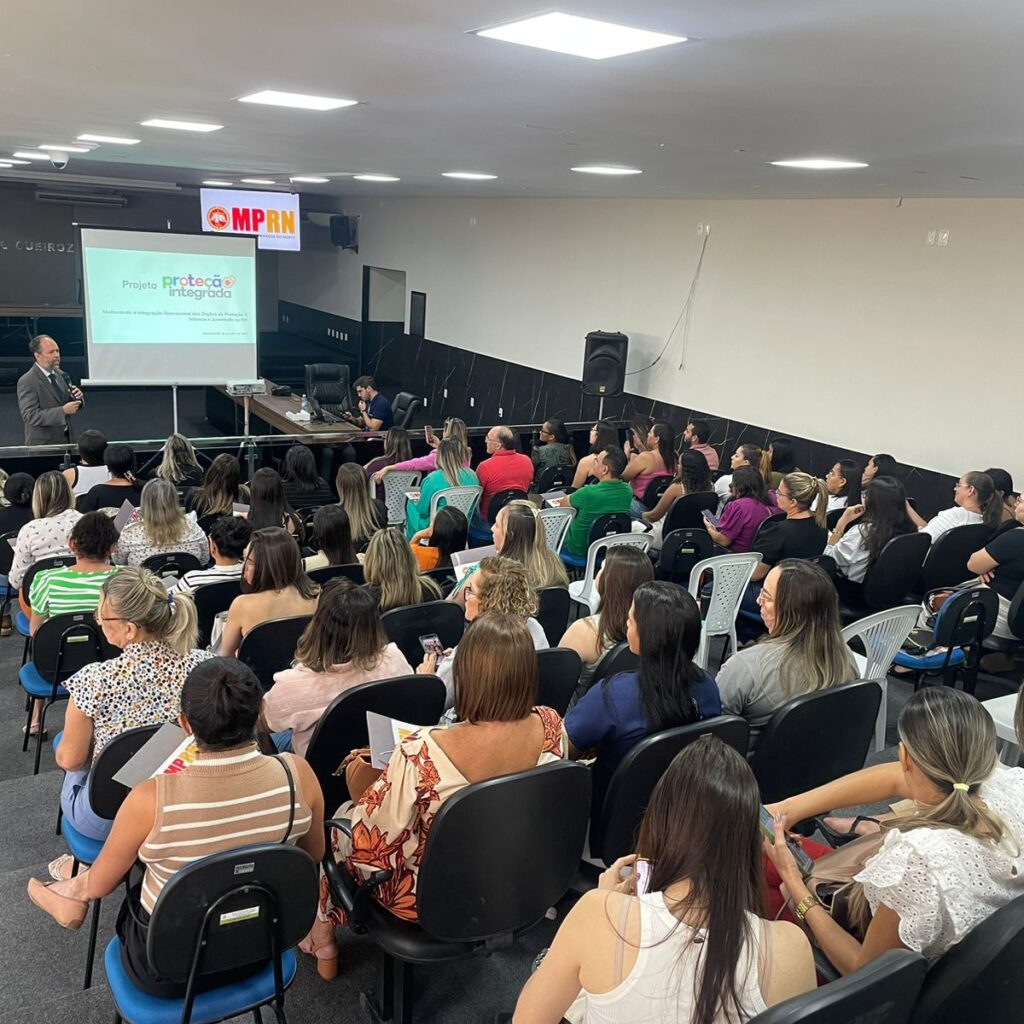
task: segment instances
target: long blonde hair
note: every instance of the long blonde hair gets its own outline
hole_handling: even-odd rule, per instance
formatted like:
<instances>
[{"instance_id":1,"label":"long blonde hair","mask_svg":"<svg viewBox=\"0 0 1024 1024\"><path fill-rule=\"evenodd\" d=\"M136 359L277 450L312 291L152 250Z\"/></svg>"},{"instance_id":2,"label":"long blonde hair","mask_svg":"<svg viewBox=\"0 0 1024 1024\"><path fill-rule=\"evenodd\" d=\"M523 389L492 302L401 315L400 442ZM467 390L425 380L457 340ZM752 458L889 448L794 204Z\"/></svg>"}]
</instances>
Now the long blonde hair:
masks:
<instances>
[{"instance_id":1,"label":"long blonde hair","mask_svg":"<svg viewBox=\"0 0 1024 1024\"><path fill-rule=\"evenodd\" d=\"M432 578L419 575L418 565L410 545L401 529L392 527L379 530L371 539L365 555L364 572L366 582L377 587L380 592L380 611L384 612L396 608L420 603L426 600L436 600L442 596L440 589Z\"/></svg>"},{"instance_id":2,"label":"long blonde hair","mask_svg":"<svg viewBox=\"0 0 1024 1024\"><path fill-rule=\"evenodd\" d=\"M178 503L177 491L173 483L166 479L154 478L142 487L140 506L142 521L139 525L144 531L146 536L154 545L159 547L171 545L184 539L188 531L186 519Z\"/></svg>"},{"instance_id":3,"label":"long blonde hair","mask_svg":"<svg viewBox=\"0 0 1024 1024\"><path fill-rule=\"evenodd\" d=\"M449 487L456 487L461 486L461 472L465 468L468 457L468 449L462 441L453 436L442 439L438 447L436 465L438 471L442 472Z\"/></svg>"},{"instance_id":4,"label":"long blonde hair","mask_svg":"<svg viewBox=\"0 0 1024 1024\"><path fill-rule=\"evenodd\" d=\"M102 590L104 600L111 603L121 619L133 623L157 640L166 644L179 654L184 655L195 648L198 638L198 623L196 609L192 597L185 593L169 593L155 574L140 566L127 566L105 580Z\"/></svg>"},{"instance_id":5,"label":"long blonde hair","mask_svg":"<svg viewBox=\"0 0 1024 1024\"><path fill-rule=\"evenodd\" d=\"M442 439L454 438L460 441L468 449L469 446L468 429L466 424L461 418L453 417L446 420L443 431Z\"/></svg>"},{"instance_id":6,"label":"long blonde hair","mask_svg":"<svg viewBox=\"0 0 1024 1024\"><path fill-rule=\"evenodd\" d=\"M536 589L551 586L568 587L568 578L563 562L547 547L546 532L537 507L528 501L520 499L509 502L499 510L496 518L501 518L505 537L500 553L503 558L513 559L525 566L532 586Z\"/></svg>"},{"instance_id":7,"label":"long blonde hair","mask_svg":"<svg viewBox=\"0 0 1024 1024\"><path fill-rule=\"evenodd\" d=\"M827 528L828 492L823 480L801 471L795 471L785 475L781 481L785 484L790 497L796 502L801 511L811 511L812 505L816 505L812 513L815 521L822 529Z\"/></svg>"},{"instance_id":8,"label":"long blonde hair","mask_svg":"<svg viewBox=\"0 0 1024 1024\"><path fill-rule=\"evenodd\" d=\"M353 542L358 546L366 542L381 528L371 503L365 472L362 467L354 463L344 463L338 470L336 477L336 487L339 497L339 503L348 516Z\"/></svg>"},{"instance_id":9,"label":"long blonde hair","mask_svg":"<svg viewBox=\"0 0 1024 1024\"><path fill-rule=\"evenodd\" d=\"M190 468L200 469L191 440L179 433L172 433L165 442L162 459L155 473L156 477L169 481L173 484L177 484L183 481L186 477Z\"/></svg>"},{"instance_id":10,"label":"long blonde hair","mask_svg":"<svg viewBox=\"0 0 1024 1024\"><path fill-rule=\"evenodd\" d=\"M40 519L53 517L75 506L75 499L67 479L59 471L47 471L40 475L34 485L32 496L32 511L34 518Z\"/></svg>"}]
</instances>

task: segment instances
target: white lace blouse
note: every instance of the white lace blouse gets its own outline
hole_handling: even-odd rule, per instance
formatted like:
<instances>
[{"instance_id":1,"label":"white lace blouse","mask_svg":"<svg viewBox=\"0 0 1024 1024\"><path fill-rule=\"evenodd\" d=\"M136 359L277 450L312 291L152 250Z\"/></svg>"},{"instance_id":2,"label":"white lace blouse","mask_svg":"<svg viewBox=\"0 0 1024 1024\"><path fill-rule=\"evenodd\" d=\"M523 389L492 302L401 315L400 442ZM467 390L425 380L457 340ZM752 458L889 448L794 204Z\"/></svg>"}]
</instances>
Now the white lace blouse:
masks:
<instances>
[{"instance_id":1,"label":"white lace blouse","mask_svg":"<svg viewBox=\"0 0 1024 1024\"><path fill-rule=\"evenodd\" d=\"M34 519L24 525L18 533L11 570L8 575L10 586L14 589L20 588L26 572L36 562L44 558L69 554L68 539L73 527L81 517L81 513L72 508L51 517Z\"/></svg>"},{"instance_id":2,"label":"white lace blouse","mask_svg":"<svg viewBox=\"0 0 1024 1024\"><path fill-rule=\"evenodd\" d=\"M934 960L988 916L1024 892L1024 860L1020 846L1024 839L1024 769L998 766L979 791L990 810L1003 819L1010 834L997 846L946 828L919 828L909 832L889 831L881 848L855 879L862 884L873 914L883 903L900 917L899 936L904 945Z\"/></svg>"}]
</instances>

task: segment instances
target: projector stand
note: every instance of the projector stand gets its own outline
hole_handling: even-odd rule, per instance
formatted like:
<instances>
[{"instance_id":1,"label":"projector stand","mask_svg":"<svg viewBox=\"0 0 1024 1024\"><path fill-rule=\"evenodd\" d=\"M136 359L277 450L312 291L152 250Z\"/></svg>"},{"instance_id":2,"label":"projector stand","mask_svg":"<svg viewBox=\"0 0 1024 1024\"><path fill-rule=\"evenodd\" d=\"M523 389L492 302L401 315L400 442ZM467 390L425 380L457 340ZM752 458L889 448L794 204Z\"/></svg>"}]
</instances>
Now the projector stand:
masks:
<instances>
[{"instance_id":1,"label":"projector stand","mask_svg":"<svg viewBox=\"0 0 1024 1024\"><path fill-rule=\"evenodd\" d=\"M243 398L244 417L243 438L239 450L239 458L241 459L244 450L248 473L248 479L251 480L256 469L257 451L257 445L250 439L250 396L246 394Z\"/></svg>"},{"instance_id":2,"label":"projector stand","mask_svg":"<svg viewBox=\"0 0 1024 1024\"><path fill-rule=\"evenodd\" d=\"M173 432L178 434L178 386L175 382L172 386L172 412Z\"/></svg>"}]
</instances>

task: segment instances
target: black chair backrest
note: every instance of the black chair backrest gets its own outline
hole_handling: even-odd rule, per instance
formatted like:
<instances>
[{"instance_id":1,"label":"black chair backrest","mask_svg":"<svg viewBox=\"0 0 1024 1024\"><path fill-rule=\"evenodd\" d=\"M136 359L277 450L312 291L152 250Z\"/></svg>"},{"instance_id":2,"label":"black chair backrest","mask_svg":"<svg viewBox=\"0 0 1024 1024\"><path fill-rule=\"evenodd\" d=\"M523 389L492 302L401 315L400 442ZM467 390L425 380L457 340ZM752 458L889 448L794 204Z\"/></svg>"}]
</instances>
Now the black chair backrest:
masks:
<instances>
[{"instance_id":1,"label":"black chair backrest","mask_svg":"<svg viewBox=\"0 0 1024 1024\"><path fill-rule=\"evenodd\" d=\"M1024 583L1018 589L1011 602L1007 618L1008 627L1015 637L1024 642Z\"/></svg>"},{"instance_id":2,"label":"black chair backrest","mask_svg":"<svg viewBox=\"0 0 1024 1024\"><path fill-rule=\"evenodd\" d=\"M581 660L577 652L569 648L553 647L537 652L539 676L538 692L536 704L549 707L564 716L577 686L582 666Z\"/></svg>"},{"instance_id":3,"label":"black chair backrest","mask_svg":"<svg viewBox=\"0 0 1024 1024\"><path fill-rule=\"evenodd\" d=\"M948 647L968 647L980 644L994 629L999 608L998 595L989 588L981 586L960 591L946 600L936 616L934 630L935 646Z\"/></svg>"},{"instance_id":4,"label":"black chair backrest","mask_svg":"<svg viewBox=\"0 0 1024 1024\"><path fill-rule=\"evenodd\" d=\"M538 606L536 617L542 627L549 644L553 647L559 643L567 628L570 605L568 590L562 586L549 586L537 590Z\"/></svg>"},{"instance_id":5,"label":"black chair backrest","mask_svg":"<svg viewBox=\"0 0 1024 1024\"><path fill-rule=\"evenodd\" d=\"M444 684L438 677L429 675L410 675L361 684L343 692L325 710L311 737L305 756L319 782L323 792L328 816L349 798L344 775L337 776L333 773L350 751L368 745L366 712L370 711L411 724L429 726L437 724L443 714L446 694Z\"/></svg>"},{"instance_id":6,"label":"black chair backrest","mask_svg":"<svg viewBox=\"0 0 1024 1024\"><path fill-rule=\"evenodd\" d=\"M655 571L657 578L687 585L692 568L700 561L713 555L714 545L710 536L704 528L676 529L669 534L663 536L663 543Z\"/></svg>"},{"instance_id":7,"label":"black chair backrest","mask_svg":"<svg viewBox=\"0 0 1024 1024\"><path fill-rule=\"evenodd\" d=\"M214 619L219 612L227 611L233 600L241 594L241 583L239 579L228 579L197 587L192 594L196 607L199 629L198 646L205 648L210 642Z\"/></svg>"},{"instance_id":8,"label":"black chair backrest","mask_svg":"<svg viewBox=\"0 0 1024 1024\"><path fill-rule=\"evenodd\" d=\"M917 589L922 593L938 588L957 585L975 576L967 568L967 561L973 553L984 547L991 538L992 531L983 524L969 524L955 527L943 534L931 544L924 560Z\"/></svg>"},{"instance_id":9,"label":"black chair backrest","mask_svg":"<svg viewBox=\"0 0 1024 1024\"><path fill-rule=\"evenodd\" d=\"M1024 896L1020 896L988 916L930 966L912 1018L913 1024L960 1024L981 1019L994 1022L1019 1020L1021 1016L1020 995L1024 981Z\"/></svg>"},{"instance_id":10,"label":"black chair backrest","mask_svg":"<svg viewBox=\"0 0 1024 1024\"><path fill-rule=\"evenodd\" d=\"M676 530L685 529L704 530L703 511L709 511L714 513L719 503L718 495L713 491L707 491L683 495L675 500L666 515L662 533L665 538Z\"/></svg>"},{"instance_id":11,"label":"black chair backrest","mask_svg":"<svg viewBox=\"0 0 1024 1024\"><path fill-rule=\"evenodd\" d=\"M927 961L919 954L903 949L893 949L885 952L851 974L773 1006L750 1020L749 1024L905 1024L909 1021L927 969Z\"/></svg>"},{"instance_id":12,"label":"black chair backrest","mask_svg":"<svg viewBox=\"0 0 1024 1024\"><path fill-rule=\"evenodd\" d=\"M819 554L805 560L812 564L818 565L828 576L831 582L835 583L838 577L838 569L835 560L830 556L823 554Z\"/></svg>"},{"instance_id":13,"label":"black chair backrest","mask_svg":"<svg viewBox=\"0 0 1024 1024\"><path fill-rule=\"evenodd\" d=\"M628 513L606 513L596 517L589 532L588 545L607 536L631 532L632 521Z\"/></svg>"},{"instance_id":14,"label":"black chair backrest","mask_svg":"<svg viewBox=\"0 0 1024 1024\"><path fill-rule=\"evenodd\" d=\"M913 589L930 546L930 535L922 532L894 536L882 550L875 562L868 568L863 582L862 597L867 606L876 610L882 610L904 604L907 594Z\"/></svg>"},{"instance_id":15,"label":"black chair backrest","mask_svg":"<svg viewBox=\"0 0 1024 1024\"><path fill-rule=\"evenodd\" d=\"M186 982L198 944L203 942L200 975L268 961L297 943L307 933L315 918L319 888L317 866L305 851L288 844L272 843L241 847L208 856L183 868L168 880L158 898L148 927L147 958L155 973L170 982Z\"/></svg>"},{"instance_id":16,"label":"black chair backrest","mask_svg":"<svg viewBox=\"0 0 1024 1024\"><path fill-rule=\"evenodd\" d=\"M42 678L48 682L61 682L86 665L117 656L121 652L107 641L95 620L94 611L59 614L42 623L32 639L32 662Z\"/></svg>"},{"instance_id":17,"label":"black chair backrest","mask_svg":"<svg viewBox=\"0 0 1024 1024\"><path fill-rule=\"evenodd\" d=\"M669 486L672 481L672 476L668 474L662 474L649 481L645 488L641 502L648 509L653 509Z\"/></svg>"},{"instance_id":18,"label":"black chair backrest","mask_svg":"<svg viewBox=\"0 0 1024 1024\"><path fill-rule=\"evenodd\" d=\"M315 398L328 412L339 413L348 410L351 403L349 369L346 364L315 363L305 365L306 394L311 398Z\"/></svg>"},{"instance_id":19,"label":"black chair backrest","mask_svg":"<svg viewBox=\"0 0 1024 1024\"><path fill-rule=\"evenodd\" d=\"M882 693L878 683L871 681L856 681L792 698L777 709L758 738L751 766L758 781L764 803L773 803L821 785L862 768L872 739Z\"/></svg>"},{"instance_id":20,"label":"black chair backrest","mask_svg":"<svg viewBox=\"0 0 1024 1024\"><path fill-rule=\"evenodd\" d=\"M0 575L7 575L12 567L14 554L13 542L16 540L19 530L15 530L4 533L0 533Z\"/></svg>"},{"instance_id":21,"label":"black chair backrest","mask_svg":"<svg viewBox=\"0 0 1024 1024\"><path fill-rule=\"evenodd\" d=\"M382 615L381 621L388 639L397 645L412 666L420 664L423 658L423 649L418 637L436 633L445 649L456 646L461 638L465 627L464 612L455 602L439 600L389 610Z\"/></svg>"},{"instance_id":22,"label":"black chair backrest","mask_svg":"<svg viewBox=\"0 0 1024 1024\"><path fill-rule=\"evenodd\" d=\"M846 509L841 507L827 511L826 518L826 524L829 531L834 530L845 510Z\"/></svg>"},{"instance_id":23,"label":"black chair backrest","mask_svg":"<svg viewBox=\"0 0 1024 1024\"><path fill-rule=\"evenodd\" d=\"M113 820L130 789L113 778L159 729L160 724L155 724L126 730L107 742L98 756L89 773L88 781L90 806L99 817Z\"/></svg>"},{"instance_id":24,"label":"black chair backrest","mask_svg":"<svg viewBox=\"0 0 1024 1024\"><path fill-rule=\"evenodd\" d=\"M269 620L255 626L243 638L239 648L238 659L253 669L265 691L273 687L273 673L289 668L294 658L298 640L311 619L311 615L299 615Z\"/></svg>"},{"instance_id":25,"label":"black chair backrest","mask_svg":"<svg viewBox=\"0 0 1024 1024\"><path fill-rule=\"evenodd\" d=\"M749 728L745 719L734 716L722 716L659 732L645 738L629 751L619 764L609 783L596 825L590 831L590 853L608 863L635 850L635 836L655 786L677 754L704 735L714 735L743 755L747 752Z\"/></svg>"},{"instance_id":26,"label":"black chair backrest","mask_svg":"<svg viewBox=\"0 0 1024 1024\"><path fill-rule=\"evenodd\" d=\"M32 564L26 571L22 582L21 591L27 598L30 593L33 580L38 573L57 567L72 565L78 560L72 554L45 557Z\"/></svg>"},{"instance_id":27,"label":"black chair backrest","mask_svg":"<svg viewBox=\"0 0 1024 1024\"><path fill-rule=\"evenodd\" d=\"M784 513L776 513L765 518L759 525L751 542L751 550L758 551L757 544L773 529L776 524L786 518Z\"/></svg>"},{"instance_id":28,"label":"black chair backrest","mask_svg":"<svg viewBox=\"0 0 1024 1024\"><path fill-rule=\"evenodd\" d=\"M187 572L202 568L200 560L190 553L182 551L168 552L153 555L143 561L142 566L162 578L173 576L179 579Z\"/></svg>"},{"instance_id":29,"label":"black chair backrest","mask_svg":"<svg viewBox=\"0 0 1024 1024\"><path fill-rule=\"evenodd\" d=\"M535 488L538 493L542 494L555 489L564 489L571 486L575 471L574 466L564 465L547 467L537 475Z\"/></svg>"},{"instance_id":30,"label":"black chair backrest","mask_svg":"<svg viewBox=\"0 0 1024 1024\"><path fill-rule=\"evenodd\" d=\"M357 585L365 584L364 570L362 564L357 562L348 564L328 566L310 570L308 574L311 579L319 585L323 585L330 580L342 576L346 577Z\"/></svg>"},{"instance_id":31,"label":"black chair backrest","mask_svg":"<svg viewBox=\"0 0 1024 1024\"><path fill-rule=\"evenodd\" d=\"M527 497L527 492L523 490L514 488L510 488L496 492L490 499L488 504L487 519L489 523L493 524L497 514L505 505L514 500L525 500Z\"/></svg>"},{"instance_id":32,"label":"black chair backrest","mask_svg":"<svg viewBox=\"0 0 1024 1024\"><path fill-rule=\"evenodd\" d=\"M294 509L301 521L302 533L302 539L312 544L313 542L313 521L316 514L322 506L301 506Z\"/></svg>"},{"instance_id":33,"label":"black chair backrest","mask_svg":"<svg viewBox=\"0 0 1024 1024\"><path fill-rule=\"evenodd\" d=\"M423 406L423 399L409 392L402 391L397 394L392 404L392 410L395 426L404 429L408 429L415 414Z\"/></svg>"},{"instance_id":34,"label":"black chair backrest","mask_svg":"<svg viewBox=\"0 0 1024 1024\"><path fill-rule=\"evenodd\" d=\"M602 654L594 668L594 674L591 678L590 685L594 686L607 676L613 676L617 672L628 672L640 667L640 657L632 652L629 648L629 644L624 641L610 648Z\"/></svg>"},{"instance_id":35,"label":"black chair backrest","mask_svg":"<svg viewBox=\"0 0 1024 1024\"><path fill-rule=\"evenodd\" d=\"M430 828L419 878L417 902L420 926L442 940L470 942L513 933L536 922L565 894L575 873L589 818L590 772L578 763L561 761L463 787L443 802Z\"/></svg>"}]
</instances>

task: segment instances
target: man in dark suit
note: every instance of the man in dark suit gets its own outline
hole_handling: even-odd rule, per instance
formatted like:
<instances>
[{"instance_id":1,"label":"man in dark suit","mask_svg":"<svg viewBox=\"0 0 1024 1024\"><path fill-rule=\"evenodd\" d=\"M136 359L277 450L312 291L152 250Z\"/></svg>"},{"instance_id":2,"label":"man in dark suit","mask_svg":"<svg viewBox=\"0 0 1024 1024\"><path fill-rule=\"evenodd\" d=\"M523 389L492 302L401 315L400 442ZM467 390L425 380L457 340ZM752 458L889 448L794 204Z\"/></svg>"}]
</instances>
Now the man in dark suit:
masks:
<instances>
[{"instance_id":1,"label":"man in dark suit","mask_svg":"<svg viewBox=\"0 0 1024 1024\"><path fill-rule=\"evenodd\" d=\"M84 401L83 393L72 384L60 368L60 350L56 342L49 335L38 335L31 339L29 346L34 358L34 366L18 380L17 389L18 404L25 426L25 445L62 444L68 439L67 417L78 412Z\"/></svg>"}]
</instances>

